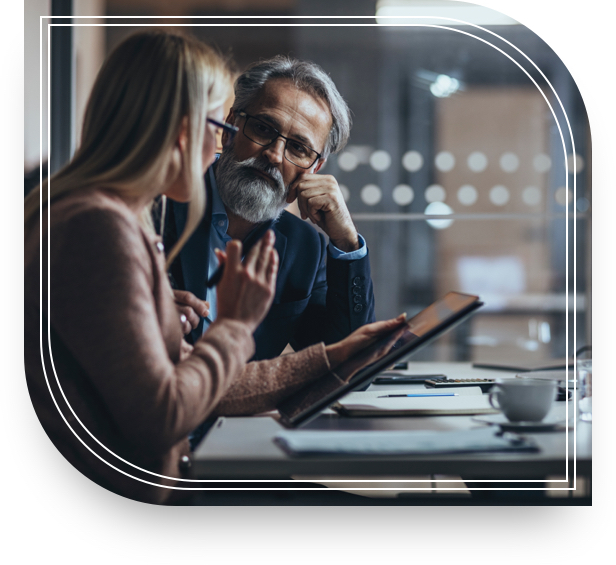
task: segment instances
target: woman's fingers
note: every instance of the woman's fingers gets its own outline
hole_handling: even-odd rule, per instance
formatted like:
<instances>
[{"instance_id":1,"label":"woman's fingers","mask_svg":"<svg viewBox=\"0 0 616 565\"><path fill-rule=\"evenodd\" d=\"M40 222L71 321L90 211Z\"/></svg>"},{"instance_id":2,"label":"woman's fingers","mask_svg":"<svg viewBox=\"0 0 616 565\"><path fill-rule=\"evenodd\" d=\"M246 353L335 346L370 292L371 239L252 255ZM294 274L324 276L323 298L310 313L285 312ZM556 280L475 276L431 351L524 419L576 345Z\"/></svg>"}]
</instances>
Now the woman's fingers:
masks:
<instances>
[{"instance_id":1,"label":"woman's fingers","mask_svg":"<svg viewBox=\"0 0 616 565\"><path fill-rule=\"evenodd\" d=\"M267 239L264 244L262 251L259 256L259 259L257 263L257 272L259 277L269 286L271 278L270 275L272 265L275 261L277 269L277 262L278 256L277 252L274 248L275 237L272 231L269 229L266 235Z\"/></svg>"},{"instance_id":2,"label":"woman's fingers","mask_svg":"<svg viewBox=\"0 0 616 565\"><path fill-rule=\"evenodd\" d=\"M180 314L180 321L183 335L186 335L192 331L192 325L188 322L187 318L184 314Z\"/></svg>"},{"instance_id":3,"label":"woman's fingers","mask_svg":"<svg viewBox=\"0 0 616 565\"><path fill-rule=\"evenodd\" d=\"M266 273L266 280L267 284L271 287L275 287L276 277L278 271L279 257L277 251L273 248L270 253L270 257Z\"/></svg>"},{"instance_id":4,"label":"woman's fingers","mask_svg":"<svg viewBox=\"0 0 616 565\"><path fill-rule=\"evenodd\" d=\"M193 329L197 327L200 321L200 317L191 306L182 306L178 305L177 307L180 314L180 318L183 328L184 334L189 333Z\"/></svg>"},{"instance_id":5,"label":"woman's fingers","mask_svg":"<svg viewBox=\"0 0 616 565\"><path fill-rule=\"evenodd\" d=\"M190 308L196 315L204 317L208 315L210 306L208 302L199 299L192 293L188 291L174 290L175 303L180 311L186 314L185 309Z\"/></svg>"},{"instance_id":6,"label":"woman's fingers","mask_svg":"<svg viewBox=\"0 0 616 565\"><path fill-rule=\"evenodd\" d=\"M373 332L377 335L390 331L406 322L406 312L393 319L378 322L373 323L375 324L371 324Z\"/></svg>"},{"instance_id":7,"label":"woman's fingers","mask_svg":"<svg viewBox=\"0 0 616 565\"><path fill-rule=\"evenodd\" d=\"M226 261L225 259L226 265L225 270L228 268L234 271L239 268L241 264L242 254L242 243L237 240L233 240L228 242L226 248Z\"/></svg>"},{"instance_id":8,"label":"woman's fingers","mask_svg":"<svg viewBox=\"0 0 616 565\"><path fill-rule=\"evenodd\" d=\"M362 333L368 340L373 340L393 331L395 328L403 326L406 320L406 314L402 314L397 317L389 320L375 322L361 327L357 331Z\"/></svg>"},{"instance_id":9,"label":"woman's fingers","mask_svg":"<svg viewBox=\"0 0 616 565\"><path fill-rule=\"evenodd\" d=\"M209 303L198 298L189 291L173 289L177 309L180 315L180 321L183 333L187 334L193 329L197 327L200 321L200 317L205 317L209 315L210 307Z\"/></svg>"},{"instance_id":10,"label":"woman's fingers","mask_svg":"<svg viewBox=\"0 0 616 565\"><path fill-rule=\"evenodd\" d=\"M180 355L180 361L184 361L185 360L189 357L193 350L193 346L189 344L183 339L181 340Z\"/></svg>"},{"instance_id":11,"label":"woman's fingers","mask_svg":"<svg viewBox=\"0 0 616 565\"><path fill-rule=\"evenodd\" d=\"M274 240L272 231L268 230L262 239L262 245L257 258L255 270L257 274L266 278L266 275L272 254Z\"/></svg>"},{"instance_id":12,"label":"woman's fingers","mask_svg":"<svg viewBox=\"0 0 616 565\"><path fill-rule=\"evenodd\" d=\"M219 268L222 264L226 263L227 257L226 252L216 248L214 251L218 261L219 265Z\"/></svg>"}]
</instances>

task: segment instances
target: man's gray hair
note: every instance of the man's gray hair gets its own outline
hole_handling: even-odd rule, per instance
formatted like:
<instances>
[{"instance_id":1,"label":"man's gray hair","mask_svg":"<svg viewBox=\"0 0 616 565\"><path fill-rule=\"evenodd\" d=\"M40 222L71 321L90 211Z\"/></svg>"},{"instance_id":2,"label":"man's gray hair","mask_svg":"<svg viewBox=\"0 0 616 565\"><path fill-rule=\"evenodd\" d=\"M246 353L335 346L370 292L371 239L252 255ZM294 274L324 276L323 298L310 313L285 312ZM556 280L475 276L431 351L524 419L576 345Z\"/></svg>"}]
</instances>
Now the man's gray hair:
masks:
<instances>
[{"instance_id":1,"label":"man's gray hair","mask_svg":"<svg viewBox=\"0 0 616 565\"><path fill-rule=\"evenodd\" d=\"M238 77L235 83L235 100L232 108L234 112L243 111L257 98L261 90L267 81L275 79L289 79L299 89L325 101L328 105L332 116L332 126L321 158L327 158L329 154L334 154L343 149L349 138L351 126L351 116L348 106L338 91L334 83L321 67L310 61L301 61L285 56L280 55L273 58L258 62L252 65Z\"/></svg>"}]
</instances>

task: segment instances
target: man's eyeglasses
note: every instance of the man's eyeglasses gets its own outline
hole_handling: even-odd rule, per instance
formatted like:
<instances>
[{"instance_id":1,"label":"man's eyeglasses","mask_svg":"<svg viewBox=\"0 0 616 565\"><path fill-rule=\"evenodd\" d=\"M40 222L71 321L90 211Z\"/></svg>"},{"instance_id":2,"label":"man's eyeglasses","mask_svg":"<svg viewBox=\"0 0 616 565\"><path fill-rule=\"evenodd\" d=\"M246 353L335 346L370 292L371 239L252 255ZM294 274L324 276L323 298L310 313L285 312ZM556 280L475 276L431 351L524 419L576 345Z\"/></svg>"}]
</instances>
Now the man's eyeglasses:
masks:
<instances>
[{"instance_id":1,"label":"man's eyeglasses","mask_svg":"<svg viewBox=\"0 0 616 565\"><path fill-rule=\"evenodd\" d=\"M293 164L301 168L306 169L311 168L314 164L322 155L309 147L295 140L286 137L282 135L273 127L260 119L240 111L238 115L245 118L243 133L248 139L261 146L267 146L271 144L280 137L285 140L285 149L284 154L286 159Z\"/></svg>"},{"instance_id":2,"label":"man's eyeglasses","mask_svg":"<svg viewBox=\"0 0 616 565\"><path fill-rule=\"evenodd\" d=\"M239 128L231 124L220 122L211 118L207 118L206 121L211 124L227 133L228 137L224 145L225 147L231 144L235 136L239 130Z\"/></svg>"}]
</instances>

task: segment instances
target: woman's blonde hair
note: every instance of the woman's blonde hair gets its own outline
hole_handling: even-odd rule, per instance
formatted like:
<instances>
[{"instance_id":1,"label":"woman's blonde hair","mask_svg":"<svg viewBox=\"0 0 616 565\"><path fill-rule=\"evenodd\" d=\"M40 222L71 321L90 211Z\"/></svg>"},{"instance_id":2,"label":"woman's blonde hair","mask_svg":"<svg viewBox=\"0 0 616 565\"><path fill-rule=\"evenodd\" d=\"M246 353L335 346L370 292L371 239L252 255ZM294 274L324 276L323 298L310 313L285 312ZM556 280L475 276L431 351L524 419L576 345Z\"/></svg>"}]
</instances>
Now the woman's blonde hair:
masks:
<instances>
[{"instance_id":1,"label":"woman's blonde hair","mask_svg":"<svg viewBox=\"0 0 616 565\"><path fill-rule=\"evenodd\" d=\"M163 31L149 31L132 35L115 48L101 68L90 95L85 114L80 147L68 164L29 195L25 202L25 219L26 225L47 203L47 182L50 201L76 190L99 186L113 191L126 198L143 197L144 190L152 192L152 199L168 177L172 151L182 127L183 118L187 119L187 142L182 154L186 184L191 194L186 227L166 259L169 266L201 219L205 206L205 192L201 157L204 138L207 111L224 103L231 91L231 75L227 65L213 49L193 38ZM146 227L153 228L148 205L141 220Z\"/></svg>"}]
</instances>

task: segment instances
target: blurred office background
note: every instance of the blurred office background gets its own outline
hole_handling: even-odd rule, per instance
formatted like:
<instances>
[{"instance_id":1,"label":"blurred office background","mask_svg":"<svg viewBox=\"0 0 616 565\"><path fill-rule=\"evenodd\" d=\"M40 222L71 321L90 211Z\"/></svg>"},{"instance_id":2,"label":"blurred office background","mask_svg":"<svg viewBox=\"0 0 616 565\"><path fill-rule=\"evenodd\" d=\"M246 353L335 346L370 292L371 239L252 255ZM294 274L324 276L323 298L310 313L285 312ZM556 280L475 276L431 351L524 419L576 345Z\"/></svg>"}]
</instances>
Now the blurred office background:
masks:
<instances>
[{"instance_id":1,"label":"blurred office background","mask_svg":"<svg viewBox=\"0 0 616 565\"><path fill-rule=\"evenodd\" d=\"M487 305L472 319L419 354L416 359L489 361L499 359L528 361L562 357L591 342L591 157L590 132L584 105L574 81L558 56L532 31L499 13L456 2L397 0L126 0L26 0L26 102L24 168L26 173L48 158L52 173L68 158L76 145L87 94L105 54L141 24L149 26L180 26L232 57L238 70L258 59L281 53L318 62L331 76L354 113L354 126L349 144L342 154L331 157L322 172L336 175L358 229L369 243L379 319L418 311L451 289L480 295ZM46 76L43 72L43 104L39 109L39 15L92 16L72 23L96 25L51 28L51 152L48 156ZM488 31L445 22L409 20L384 20L383 15L422 15L424 7L432 14L475 21ZM350 14L364 19L309 19L317 15L346 16ZM47 31L43 25L42 57L47 68ZM451 30L428 26L437 23Z\"/></svg>"}]
</instances>

